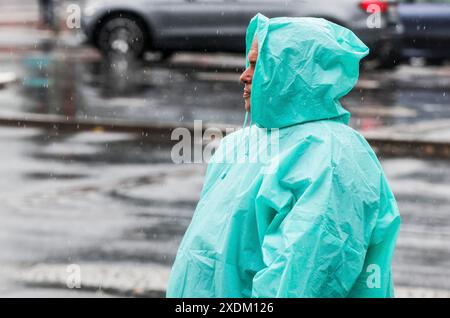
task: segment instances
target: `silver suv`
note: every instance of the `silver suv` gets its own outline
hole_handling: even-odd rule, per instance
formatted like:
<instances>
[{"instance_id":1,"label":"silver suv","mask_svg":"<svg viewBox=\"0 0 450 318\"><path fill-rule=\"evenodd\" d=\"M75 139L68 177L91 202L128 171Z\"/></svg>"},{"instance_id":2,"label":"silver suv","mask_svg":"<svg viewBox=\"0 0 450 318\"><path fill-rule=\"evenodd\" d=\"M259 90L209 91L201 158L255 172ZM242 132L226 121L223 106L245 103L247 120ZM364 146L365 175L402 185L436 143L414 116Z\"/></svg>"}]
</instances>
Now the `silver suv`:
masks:
<instances>
[{"instance_id":1,"label":"silver suv","mask_svg":"<svg viewBox=\"0 0 450 318\"><path fill-rule=\"evenodd\" d=\"M118 51L140 56L147 50L161 51L165 57L176 51L188 51L211 52L215 51L234 52L245 52L245 32L250 19L259 12L269 17L284 16L301 16L322 17L351 29L371 48L371 57L379 60L383 66L389 67L394 65L398 59L401 40L401 28L396 11L397 3L393 1L372 0L195 0L88 0L84 6L82 22L83 28L89 40L104 52Z\"/></svg>"}]
</instances>

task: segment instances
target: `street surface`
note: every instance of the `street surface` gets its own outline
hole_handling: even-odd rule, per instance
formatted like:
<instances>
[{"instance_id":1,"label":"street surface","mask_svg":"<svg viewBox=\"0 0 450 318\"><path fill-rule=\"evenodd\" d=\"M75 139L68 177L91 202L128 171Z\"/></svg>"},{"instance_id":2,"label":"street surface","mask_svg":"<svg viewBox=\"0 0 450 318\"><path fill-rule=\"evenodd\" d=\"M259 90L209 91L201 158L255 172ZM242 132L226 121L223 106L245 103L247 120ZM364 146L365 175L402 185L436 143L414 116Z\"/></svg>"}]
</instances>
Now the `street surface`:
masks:
<instances>
[{"instance_id":1,"label":"street surface","mask_svg":"<svg viewBox=\"0 0 450 318\"><path fill-rule=\"evenodd\" d=\"M0 158L0 172L3 177L0 181L2 207L0 214L0 296L29 295L35 290L39 295L54 294L53 288L61 288L64 296L69 292L66 287L67 265L80 264L83 280L88 290L97 295L96 288L114 295L161 295L178 245L189 222L201 189L204 165L175 165L171 163L167 145L147 142L145 138L131 134L97 132L65 133L54 134L50 131L30 129L0 128L0 147L5 150ZM403 221L394 264L395 279L398 287L422 288L431 295L444 291L450 292L450 221L448 207L450 203L450 165L448 161L397 158L381 160L398 201Z\"/></svg>"}]
</instances>

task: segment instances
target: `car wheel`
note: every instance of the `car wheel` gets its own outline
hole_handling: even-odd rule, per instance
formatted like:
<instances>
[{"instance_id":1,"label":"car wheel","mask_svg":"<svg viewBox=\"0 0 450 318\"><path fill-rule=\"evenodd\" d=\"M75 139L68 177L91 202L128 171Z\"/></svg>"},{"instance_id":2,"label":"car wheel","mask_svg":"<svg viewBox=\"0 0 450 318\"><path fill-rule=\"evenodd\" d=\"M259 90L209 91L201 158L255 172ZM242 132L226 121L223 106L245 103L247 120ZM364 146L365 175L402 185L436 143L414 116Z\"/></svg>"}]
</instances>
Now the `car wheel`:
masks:
<instances>
[{"instance_id":1,"label":"car wheel","mask_svg":"<svg viewBox=\"0 0 450 318\"><path fill-rule=\"evenodd\" d=\"M108 19L101 25L97 33L96 42L100 50L106 54L111 54L109 53L118 54L129 55L137 57L141 57L145 51L146 47L146 42L148 38L146 30L143 24L135 17L119 15Z\"/></svg>"}]
</instances>

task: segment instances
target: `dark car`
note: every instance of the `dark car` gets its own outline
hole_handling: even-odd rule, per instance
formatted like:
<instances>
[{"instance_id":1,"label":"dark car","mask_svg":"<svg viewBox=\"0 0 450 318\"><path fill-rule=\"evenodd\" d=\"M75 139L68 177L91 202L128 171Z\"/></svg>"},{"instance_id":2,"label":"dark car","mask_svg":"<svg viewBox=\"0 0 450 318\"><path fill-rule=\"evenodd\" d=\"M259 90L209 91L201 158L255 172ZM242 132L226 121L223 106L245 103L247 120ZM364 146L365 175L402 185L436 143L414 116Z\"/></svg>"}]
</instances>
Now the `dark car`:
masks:
<instances>
[{"instance_id":1,"label":"dark car","mask_svg":"<svg viewBox=\"0 0 450 318\"><path fill-rule=\"evenodd\" d=\"M423 57L431 64L440 64L450 58L450 0L405 0L400 4L398 9L400 18L405 28L404 33L403 55L407 58L416 57Z\"/></svg>"},{"instance_id":2,"label":"dark car","mask_svg":"<svg viewBox=\"0 0 450 318\"><path fill-rule=\"evenodd\" d=\"M336 1L322 0L165 0L89 0L83 11L83 28L90 41L104 52L118 51L131 52L139 57L147 50L161 51L167 55L175 51L205 51L243 52L245 48L245 32L250 19L259 12L269 17L284 16L301 16L322 17L353 30L371 49L371 57L378 58L385 66L392 66L399 56L401 30L397 13L395 1L370 0L340 0ZM373 19L374 7L378 16ZM373 26L373 21L378 22Z\"/></svg>"}]
</instances>

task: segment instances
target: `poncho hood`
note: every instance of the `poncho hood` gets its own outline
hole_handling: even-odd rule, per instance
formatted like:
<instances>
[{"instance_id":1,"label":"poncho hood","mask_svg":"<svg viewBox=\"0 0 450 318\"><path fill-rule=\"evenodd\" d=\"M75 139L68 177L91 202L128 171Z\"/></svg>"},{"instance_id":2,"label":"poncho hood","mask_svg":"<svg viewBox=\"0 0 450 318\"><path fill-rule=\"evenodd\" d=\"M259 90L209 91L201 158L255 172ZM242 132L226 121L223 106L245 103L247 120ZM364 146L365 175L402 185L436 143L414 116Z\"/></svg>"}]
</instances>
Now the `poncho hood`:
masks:
<instances>
[{"instance_id":1,"label":"poncho hood","mask_svg":"<svg viewBox=\"0 0 450 318\"><path fill-rule=\"evenodd\" d=\"M353 88L359 78L359 61L369 53L368 47L350 30L321 18L292 18L286 17L270 19L261 14L257 14L249 24L246 37L247 55L247 67L248 63L248 54L254 38L258 38L258 58L252 83L251 106L252 121L260 127L269 128L281 128L301 123L332 118L348 124L350 113L341 106L339 100Z\"/></svg>"}]
</instances>

